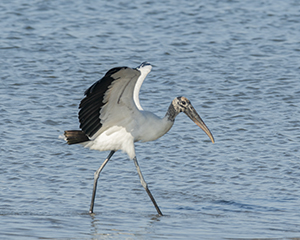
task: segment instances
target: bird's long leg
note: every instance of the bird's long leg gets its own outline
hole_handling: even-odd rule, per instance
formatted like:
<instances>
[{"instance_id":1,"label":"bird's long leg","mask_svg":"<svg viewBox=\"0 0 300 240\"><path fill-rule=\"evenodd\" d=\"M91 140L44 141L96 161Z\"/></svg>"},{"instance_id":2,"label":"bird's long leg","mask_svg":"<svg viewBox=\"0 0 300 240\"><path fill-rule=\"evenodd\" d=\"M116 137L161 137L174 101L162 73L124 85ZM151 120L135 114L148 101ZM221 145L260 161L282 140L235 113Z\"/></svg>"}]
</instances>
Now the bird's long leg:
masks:
<instances>
[{"instance_id":1,"label":"bird's long leg","mask_svg":"<svg viewBox=\"0 0 300 240\"><path fill-rule=\"evenodd\" d=\"M140 180L142 185L146 191L154 205L159 215L161 216L163 215L158 206L156 202L149 189L147 184L144 179L138 163L136 157L134 157L133 160L136 167L137 171L139 175Z\"/></svg>"},{"instance_id":2,"label":"bird's long leg","mask_svg":"<svg viewBox=\"0 0 300 240\"><path fill-rule=\"evenodd\" d=\"M97 184L98 178L99 180L100 173L112 156L115 152L116 151L111 151L107 158L106 159L100 167L94 174L94 179L93 192L91 202L89 213L93 213L94 203L96 194Z\"/></svg>"}]
</instances>

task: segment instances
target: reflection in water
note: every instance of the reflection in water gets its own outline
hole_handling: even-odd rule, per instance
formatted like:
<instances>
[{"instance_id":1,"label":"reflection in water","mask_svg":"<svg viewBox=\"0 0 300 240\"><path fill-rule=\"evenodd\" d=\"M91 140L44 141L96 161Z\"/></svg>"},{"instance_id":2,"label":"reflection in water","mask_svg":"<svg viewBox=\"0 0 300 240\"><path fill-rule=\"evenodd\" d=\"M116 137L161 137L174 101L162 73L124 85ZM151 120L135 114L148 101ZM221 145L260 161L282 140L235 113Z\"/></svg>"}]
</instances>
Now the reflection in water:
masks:
<instances>
[{"instance_id":1,"label":"reflection in water","mask_svg":"<svg viewBox=\"0 0 300 240\"><path fill-rule=\"evenodd\" d=\"M114 237L121 235L124 236L140 237L144 235L145 234L153 234L153 227L154 229L156 223L160 222L160 218L163 216L155 215L149 215L147 218L144 214L142 217L148 219L148 223L144 227L140 226L134 231L133 232L128 229L123 229L117 228L121 225L117 222L122 221L122 220L114 215L113 219L109 219L107 216L103 218L102 214L98 215L99 214L90 214L91 218L91 236L96 237L102 236L100 237L102 238L106 236L109 238ZM135 217L137 216L131 215Z\"/></svg>"}]
</instances>

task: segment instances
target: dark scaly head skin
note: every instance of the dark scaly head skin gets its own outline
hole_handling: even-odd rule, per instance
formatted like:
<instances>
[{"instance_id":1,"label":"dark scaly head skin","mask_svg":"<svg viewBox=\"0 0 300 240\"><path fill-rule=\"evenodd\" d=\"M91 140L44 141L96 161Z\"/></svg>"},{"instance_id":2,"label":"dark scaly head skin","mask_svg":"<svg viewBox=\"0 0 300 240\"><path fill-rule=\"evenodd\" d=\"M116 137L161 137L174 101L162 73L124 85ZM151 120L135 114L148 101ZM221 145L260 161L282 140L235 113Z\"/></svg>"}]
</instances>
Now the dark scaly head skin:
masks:
<instances>
[{"instance_id":1,"label":"dark scaly head skin","mask_svg":"<svg viewBox=\"0 0 300 240\"><path fill-rule=\"evenodd\" d=\"M173 122L175 118L180 112L183 112L194 122L206 133L212 142L213 143L215 142L212 134L204 122L194 108L189 100L185 97L181 96L174 99L171 104L174 110L174 114L172 114L173 120L172 118Z\"/></svg>"}]
</instances>

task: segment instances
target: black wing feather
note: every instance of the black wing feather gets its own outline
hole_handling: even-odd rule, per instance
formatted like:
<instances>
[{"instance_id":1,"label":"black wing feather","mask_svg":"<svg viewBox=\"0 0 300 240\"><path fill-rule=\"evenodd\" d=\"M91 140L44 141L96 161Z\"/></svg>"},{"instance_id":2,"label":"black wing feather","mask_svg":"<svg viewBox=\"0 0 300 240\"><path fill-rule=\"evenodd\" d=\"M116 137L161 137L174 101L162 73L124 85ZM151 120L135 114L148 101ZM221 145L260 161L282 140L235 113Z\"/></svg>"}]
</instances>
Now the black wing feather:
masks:
<instances>
[{"instance_id":1,"label":"black wing feather","mask_svg":"<svg viewBox=\"0 0 300 240\"><path fill-rule=\"evenodd\" d=\"M81 102L79 106L80 111L78 115L80 123L80 127L84 132L87 136L91 137L100 129L102 125L100 121L100 111L102 107L105 103L103 102L105 94L109 87L116 79L111 76L122 69L126 69L128 67L118 67L112 69L107 72L103 78L96 82L89 88L85 92L85 98Z\"/></svg>"}]
</instances>

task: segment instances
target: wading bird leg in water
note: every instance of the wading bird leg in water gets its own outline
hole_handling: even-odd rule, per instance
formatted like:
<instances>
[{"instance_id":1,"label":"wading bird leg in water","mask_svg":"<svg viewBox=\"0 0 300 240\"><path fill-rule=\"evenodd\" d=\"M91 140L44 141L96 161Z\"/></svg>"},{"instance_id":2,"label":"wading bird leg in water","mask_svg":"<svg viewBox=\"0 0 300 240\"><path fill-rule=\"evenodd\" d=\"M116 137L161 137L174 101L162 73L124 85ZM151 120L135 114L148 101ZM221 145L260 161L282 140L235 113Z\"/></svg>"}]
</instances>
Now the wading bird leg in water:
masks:
<instances>
[{"instance_id":1,"label":"wading bird leg in water","mask_svg":"<svg viewBox=\"0 0 300 240\"><path fill-rule=\"evenodd\" d=\"M134 157L133 160L136 167L137 171L139 175L140 180L142 185L146 191L154 205L159 215L161 216L163 215L158 206L156 202L149 189L147 184L144 179L138 163L136 157Z\"/></svg>"},{"instance_id":2,"label":"wading bird leg in water","mask_svg":"<svg viewBox=\"0 0 300 240\"><path fill-rule=\"evenodd\" d=\"M115 152L116 151L111 151L107 158L106 159L100 167L94 174L94 179L93 192L91 202L89 213L91 213L89 214L93 213L94 203L96 194L97 184L98 178L99 180L100 173L110 159L113 155Z\"/></svg>"}]
</instances>

